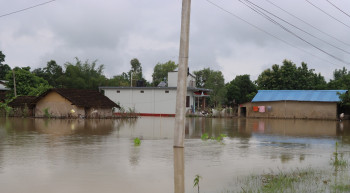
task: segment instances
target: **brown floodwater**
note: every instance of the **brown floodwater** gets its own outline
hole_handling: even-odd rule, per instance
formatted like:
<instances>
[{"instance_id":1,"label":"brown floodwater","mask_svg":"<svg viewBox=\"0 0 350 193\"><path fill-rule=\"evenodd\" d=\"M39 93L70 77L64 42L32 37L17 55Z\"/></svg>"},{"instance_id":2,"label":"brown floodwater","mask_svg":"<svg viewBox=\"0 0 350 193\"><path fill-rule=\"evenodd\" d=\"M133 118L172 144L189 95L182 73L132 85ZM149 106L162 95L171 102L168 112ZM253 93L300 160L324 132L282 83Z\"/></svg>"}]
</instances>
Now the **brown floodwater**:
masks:
<instances>
[{"instance_id":1,"label":"brown floodwater","mask_svg":"<svg viewBox=\"0 0 350 193\"><path fill-rule=\"evenodd\" d=\"M186 119L185 148L173 149L174 118L165 118L144 117L136 119L116 120L72 120L48 119L0 118L0 192L9 193L29 192L38 193L94 193L98 192L105 193L132 193L149 192L153 193L180 192L194 193L198 190L192 186L196 174L201 175L200 184L200 192L217 192L240 191L237 179L255 174L260 174L272 171L286 171L298 168L321 168L330 167L330 160L335 149L335 143L339 142L344 151L349 151L350 143L350 122L304 120L260 119L225 119L191 118ZM209 138L219 136L223 134L228 135L220 142L211 139L204 141L200 138L205 132ZM133 140L138 136L141 140L141 146L135 146Z\"/></svg>"}]
</instances>

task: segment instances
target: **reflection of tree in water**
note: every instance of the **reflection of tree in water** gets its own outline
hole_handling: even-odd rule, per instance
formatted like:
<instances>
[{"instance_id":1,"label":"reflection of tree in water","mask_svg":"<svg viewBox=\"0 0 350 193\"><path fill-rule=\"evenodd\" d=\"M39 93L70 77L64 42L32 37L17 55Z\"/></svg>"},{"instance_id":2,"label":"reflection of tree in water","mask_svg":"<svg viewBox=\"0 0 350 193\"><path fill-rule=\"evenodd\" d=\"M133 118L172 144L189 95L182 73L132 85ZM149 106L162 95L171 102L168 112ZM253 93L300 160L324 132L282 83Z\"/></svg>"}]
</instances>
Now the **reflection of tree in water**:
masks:
<instances>
[{"instance_id":1,"label":"reflection of tree in water","mask_svg":"<svg viewBox=\"0 0 350 193\"><path fill-rule=\"evenodd\" d=\"M286 163L293 159L293 155L291 154L283 154L283 152L280 156L281 161L282 163Z\"/></svg>"},{"instance_id":2,"label":"reflection of tree in water","mask_svg":"<svg viewBox=\"0 0 350 193\"><path fill-rule=\"evenodd\" d=\"M137 166L139 162L140 158L140 146L131 146L130 153L129 161L132 166Z\"/></svg>"},{"instance_id":3,"label":"reflection of tree in water","mask_svg":"<svg viewBox=\"0 0 350 193\"><path fill-rule=\"evenodd\" d=\"M344 144L350 144L350 121L348 120L344 120L346 121L342 121L338 123L337 128L337 132L336 132L338 137L341 137L341 142Z\"/></svg>"},{"instance_id":4,"label":"reflection of tree in water","mask_svg":"<svg viewBox=\"0 0 350 193\"><path fill-rule=\"evenodd\" d=\"M250 138L251 136L251 131L247 130L247 128L246 119L241 119L235 118L231 119L217 118L207 118L202 117L198 118L190 118L186 119L187 123L188 125L189 123L189 129L193 129L193 131L191 132L186 131L186 134L191 134L186 136L186 138L201 138L201 137L204 133L208 133L209 138L214 137L214 138L219 136L222 134L226 134L228 137L233 138Z\"/></svg>"}]
</instances>

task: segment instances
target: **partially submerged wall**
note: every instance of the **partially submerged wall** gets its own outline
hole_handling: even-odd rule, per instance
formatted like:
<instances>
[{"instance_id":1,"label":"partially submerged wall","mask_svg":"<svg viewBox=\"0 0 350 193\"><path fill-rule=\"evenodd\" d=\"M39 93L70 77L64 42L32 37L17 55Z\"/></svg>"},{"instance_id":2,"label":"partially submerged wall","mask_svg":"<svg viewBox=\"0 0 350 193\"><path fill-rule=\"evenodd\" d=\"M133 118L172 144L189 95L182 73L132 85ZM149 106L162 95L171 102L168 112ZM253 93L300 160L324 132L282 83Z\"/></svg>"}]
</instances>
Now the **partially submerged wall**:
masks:
<instances>
[{"instance_id":1,"label":"partially submerged wall","mask_svg":"<svg viewBox=\"0 0 350 193\"><path fill-rule=\"evenodd\" d=\"M239 115L241 115L244 107L246 111L246 117L259 118L282 118L305 119L316 119L337 120L337 103L331 102L312 102L290 101L276 101L274 102L262 102L246 103L240 106L239 111ZM262 108L259 109L258 107L264 107L264 112L260 112Z\"/></svg>"}]
</instances>

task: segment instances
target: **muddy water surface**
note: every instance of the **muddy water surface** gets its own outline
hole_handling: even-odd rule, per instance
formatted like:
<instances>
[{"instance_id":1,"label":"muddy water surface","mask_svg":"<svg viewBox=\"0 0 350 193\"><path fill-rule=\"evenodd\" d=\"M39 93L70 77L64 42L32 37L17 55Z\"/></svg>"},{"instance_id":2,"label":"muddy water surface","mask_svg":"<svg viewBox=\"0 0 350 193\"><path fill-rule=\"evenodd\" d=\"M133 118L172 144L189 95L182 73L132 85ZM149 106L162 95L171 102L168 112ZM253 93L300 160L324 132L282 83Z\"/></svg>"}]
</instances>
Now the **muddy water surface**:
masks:
<instances>
[{"instance_id":1,"label":"muddy water surface","mask_svg":"<svg viewBox=\"0 0 350 193\"><path fill-rule=\"evenodd\" d=\"M193 186L193 178L198 174L202 177L200 184L201 192L223 192L240 189L235 182L240 178L254 174L280 170L285 171L297 168L322 168L329 167L330 160L335 148L335 143L339 142L345 150L350 148L350 122L291 120L235 119L217 119L199 118L187 119L186 124L185 149L173 149L174 118L151 118L143 117L138 119L124 120L75 120L0 118L0 182L1 192L8 193L26 192L45 193L49 192L90 193L100 192L105 193L126 192L137 193L144 192L161 193L178 191L191 193L198 191ZM210 140L202 141L201 137L205 132L210 137L216 138L222 134L228 135L222 141ZM141 146L134 146L133 140L136 136L141 138Z\"/></svg>"}]
</instances>

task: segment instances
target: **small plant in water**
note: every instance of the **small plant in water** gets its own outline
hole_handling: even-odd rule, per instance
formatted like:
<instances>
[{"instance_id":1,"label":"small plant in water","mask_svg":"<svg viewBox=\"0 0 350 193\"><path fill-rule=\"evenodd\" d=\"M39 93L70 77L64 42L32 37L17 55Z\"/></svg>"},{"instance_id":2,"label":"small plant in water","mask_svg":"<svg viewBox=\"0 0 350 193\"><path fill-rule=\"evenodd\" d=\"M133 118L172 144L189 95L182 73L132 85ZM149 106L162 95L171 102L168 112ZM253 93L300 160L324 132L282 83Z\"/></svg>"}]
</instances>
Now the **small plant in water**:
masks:
<instances>
[{"instance_id":1,"label":"small plant in water","mask_svg":"<svg viewBox=\"0 0 350 193\"><path fill-rule=\"evenodd\" d=\"M335 152L333 153L334 157L334 159L332 159L332 165L336 167L347 167L348 164L346 160L345 161L343 157L341 153L340 155L340 157L339 159L338 146L339 146L338 142L336 142L335 147Z\"/></svg>"},{"instance_id":2,"label":"small plant in water","mask_svg":"<svg viewBox=\"0 0 350 193\"><path fill-rule=\"evenodd\" d=\"M134 145L136 146L140 146L141 142L140 138L136 137L134 140Z\"/></svg>"},{"instance_id":3,"label":"small plant in water","mask_svg":"<svg viewBox=\"0 0 350 193\"><path fill-rule=\"evenodd\" d=\"M44 111L44 117L46 118L50 118L51 116L49 112L49 108L45 108Z\"/></svg>"},{"instance_id":4,"label":"small plant in water","mask_svg":"<svg viewBox=\"0 0 350 193\"><path fill-rule=\"evenodd\" d=\"M208 133L204 133L203 135L202 133L201 139L204 140L208 140L209 136L208 137Z\"/></svg>"},{"instance_id":5,"label":"small plant in water","mask_svg":"<svg viewBox=\"0 0 350 193\"><path fill-rule=\"evenodd\" d=\"M198 189L198 193L199 193L199 187L200 189L199 184L199 182L202 177L201 176L197 174L196 176L195 174L194 183L193 181L194 186L192 187L196 187L197 185Z\"/></svg>"}]
</instances>

